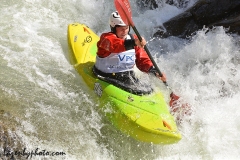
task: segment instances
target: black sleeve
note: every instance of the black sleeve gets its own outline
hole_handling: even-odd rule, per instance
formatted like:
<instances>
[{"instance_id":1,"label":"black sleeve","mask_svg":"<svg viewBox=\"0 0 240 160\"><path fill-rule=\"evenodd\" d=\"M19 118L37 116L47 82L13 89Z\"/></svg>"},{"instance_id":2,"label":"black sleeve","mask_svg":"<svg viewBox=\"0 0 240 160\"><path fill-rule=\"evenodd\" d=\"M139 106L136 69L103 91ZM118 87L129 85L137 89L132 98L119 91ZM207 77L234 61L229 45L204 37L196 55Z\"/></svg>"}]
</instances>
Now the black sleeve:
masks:
<instances>
[{"instance_id":1,"label":"black sleeve","mask_svg":"<svg viewBox=\"0 0 240 160\"><path fill-rule=\"evenodd\" d=\"M126 51L127 50L134 49L135 43L135 39L133 37L131 33L130 35L131 39L125 39L124 43Z\"/></svg>"},{"instance_id":2,"label":"black sleeve","mask_svg":"<svg viewBox=\"0 0 240 160\"><path fill-rule=\"evenodd\" d=\"M157 71L153 66L149 69L148 73L152 75L157 76Z\"/></svg>"}]
</instances>

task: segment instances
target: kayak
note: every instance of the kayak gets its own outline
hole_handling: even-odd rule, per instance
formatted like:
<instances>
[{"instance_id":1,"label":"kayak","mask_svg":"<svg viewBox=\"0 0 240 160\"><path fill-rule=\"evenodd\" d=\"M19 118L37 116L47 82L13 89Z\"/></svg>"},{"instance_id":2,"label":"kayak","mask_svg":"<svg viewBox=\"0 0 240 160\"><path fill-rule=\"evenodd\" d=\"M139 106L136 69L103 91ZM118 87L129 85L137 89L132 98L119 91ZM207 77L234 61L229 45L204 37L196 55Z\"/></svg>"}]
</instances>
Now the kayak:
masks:
<instances>
[{"instance_id":1,"label":"kayak","mask_svg":"<svg viewBox=\"0 0 240 160\"><path fill-rule=\"evenodd\" d=\"M134 94L99 78L93 72L93 68L96 60L97 44L99 40L99 36L95 33L86 25L78 23L72 23L68 25L67 35L69 50L69 59L71 63L90 89L93 90L97 97L99 97L99 106L113 125L122 132L137 140L157 144L171 144L176 143L181 140L181 135L177 127L174 117L170 114L169 107L160 91L154 91L148 94L138 95L140 94Z\"/></svg>"}]
</instances>

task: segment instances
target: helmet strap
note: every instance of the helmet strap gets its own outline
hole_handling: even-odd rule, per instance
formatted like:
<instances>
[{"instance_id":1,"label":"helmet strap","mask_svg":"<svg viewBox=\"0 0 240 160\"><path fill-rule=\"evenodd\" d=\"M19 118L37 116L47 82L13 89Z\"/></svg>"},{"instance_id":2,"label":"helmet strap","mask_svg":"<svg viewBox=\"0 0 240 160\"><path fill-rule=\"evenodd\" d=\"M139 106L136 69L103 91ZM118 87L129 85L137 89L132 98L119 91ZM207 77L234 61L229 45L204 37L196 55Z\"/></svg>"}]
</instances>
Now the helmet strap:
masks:
<instances>
[{"instance_id":1,"label":"helmet strap","mask_svg":"<svg viewBox=\"0 0 240 160\"><path fill-rule=\"evenodd\" d=\"M110 24L111 32L115 34L116 34L116 27L112 27Z\"/></svg>"}]
</instances>

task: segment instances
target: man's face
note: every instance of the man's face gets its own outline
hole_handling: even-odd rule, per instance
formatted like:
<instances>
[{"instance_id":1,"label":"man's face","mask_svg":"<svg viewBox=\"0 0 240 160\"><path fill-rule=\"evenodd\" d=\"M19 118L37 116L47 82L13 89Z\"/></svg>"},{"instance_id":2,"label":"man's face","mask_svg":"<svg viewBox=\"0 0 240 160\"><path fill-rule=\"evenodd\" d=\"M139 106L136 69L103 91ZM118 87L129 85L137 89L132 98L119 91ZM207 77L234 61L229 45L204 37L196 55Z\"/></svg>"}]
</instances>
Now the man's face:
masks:
<instances>
[{"instance_id":1,"label":"man's face","mask_svg":"<svg viewBox=\"0 0 240 160\"><path fill-rule=\"evenodd\" d=\"M120 39L125 39L127 37L129 30L129 26L120 26L116 27L116 33L117 37L122 38Z\"/></svg>"}]
</instances>

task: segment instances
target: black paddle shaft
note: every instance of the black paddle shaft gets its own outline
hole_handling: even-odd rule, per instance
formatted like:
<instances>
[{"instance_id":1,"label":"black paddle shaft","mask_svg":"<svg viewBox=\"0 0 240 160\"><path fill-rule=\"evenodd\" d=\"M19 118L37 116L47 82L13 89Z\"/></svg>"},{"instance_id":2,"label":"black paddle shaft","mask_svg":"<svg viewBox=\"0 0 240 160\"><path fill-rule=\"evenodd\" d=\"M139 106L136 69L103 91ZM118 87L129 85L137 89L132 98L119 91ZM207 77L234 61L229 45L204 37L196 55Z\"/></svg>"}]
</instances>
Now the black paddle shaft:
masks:
<instances>
[{"instance_id":1,"label":"black paddle shaft","mask_svg":"<svg viewBox=\"0 0 240 160\"><path fill-rule=\"evenodd\" d=\"M159 74L161 78L163 75L156 63L151 54L150 53L150 52L145 44L144 48L148 55L150 59L153 64L153 65ZM133 29L137 36L140 41L142 41L142 38L139 33L135 26L132 26ZM167 82L164 82L165 85L168 86Z\"/></svg>"}]
</instances>

